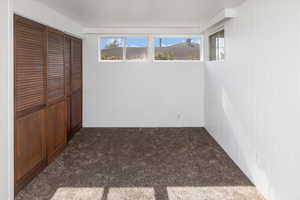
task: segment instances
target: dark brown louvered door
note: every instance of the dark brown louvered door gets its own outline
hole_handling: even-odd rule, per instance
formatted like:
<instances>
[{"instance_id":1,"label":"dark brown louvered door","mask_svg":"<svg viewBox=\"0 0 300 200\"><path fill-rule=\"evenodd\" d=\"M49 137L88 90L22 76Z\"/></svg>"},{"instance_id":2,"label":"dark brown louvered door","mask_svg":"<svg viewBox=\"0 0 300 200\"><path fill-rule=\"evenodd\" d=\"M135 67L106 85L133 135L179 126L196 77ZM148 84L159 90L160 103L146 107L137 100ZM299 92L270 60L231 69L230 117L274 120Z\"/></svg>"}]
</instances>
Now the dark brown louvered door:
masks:
<instances>
[{"instance_id":1,"label":"dark brown louvered door","mask_svg":"<svg viewBox=\"0 0 300 200\"><path fill-rule=\"evenodd\" d=\"M15 97L16 103L15 108L18 116L21 112L37 109L42 107L46 105L45 98L45 81L44 77L45 69L45 53L44 49L45 27L41 25L16 17L15 34Z\"/></svg>"},{"instance_id":2,"label":"dark brown louvered door","mask_svg":"<svg viewBox=\"0 0 300 200\"><path fill-rule=\"evenodd\" d=\"M81 110L82 104L82 93L79 89L77 92L72 93L71 102L71 123L72 131L73 133L77 131L81 128L82 120L82 108Z\"/></svg>"},{"instance_id":3,"label":"dark brown louvered door","mask_svg":"<svg viewBox=\"0 0 300 200\"><path fill-rule=\"evenodd\" d=\"M48 162L52 161L58 153L62 151L66 143L66 127L65 104L65 79L64 56L64 33L48 28L47 31L47 101L48 105L47 112L47 154Z\"/></svg>"},{"instance_id":4,"label":"dark brown louvered door","mask_svg":"<svg viewBox=\"0 0 300 200\"><path fill-rule=\"evenodd\" d=\"M64 75L65 77L64 66L64 34L55 30L49 29L48 28L47 35L47 39L48 37L47 44L47 101L48 105L50 105L58 102L64 100L65 96L65 82Z\"/></svg>"},{"instance_id":5,"label":"dark brown louvered door","mask_svg":"<svg viewBox=\"0 0 300 200\"><path fill-rule=\"evenodd\" d=\"M46 155L45 128L44 124L45 120L45 108L46 104L45 89L46 88L45 75L46 70L45 65L45 27L39 24L17 16L15 16L15 33L14 37L15 41L15 190L18 191L46 165Z\"/></svg>"},{"instance_id":6,"label":"dark brown louvered door","mask_svg":"<svg viewBox=\"0 0 300 200\"><path fill-rule=\"evenodd\" d=\"M76 92L82 89L82 44L81 40L73 38L71 42L71 65L72 63L71 70L71 89L72 93L75 92Z\"/></svg>"},{"instance_id":7,"label":"dark brown louvered door","mask_svg":"<svg viewBox=\"0 0 300 200\"><path fill-rule=\"evenodd\" d=\"M42 170L54 159L65 147L67 140L67 129L71 133L71 123L76 131L81 128L82 114L82 57L81 40L66 35L59 31L37 23L19 16L15 16L14 43L15 41L15 130L15 191L16 193L38 174Z\"/></svg>"},{"instance_id":8,"label":"dark brown louvered door","mask_svg":"<svg viewBox=\"0 0 300 200\"><path fill-rule=\"evenodd\" d=\"M71 130L72 134L76 133L82 126L82 41L78 39L72 38L71 43Z\"/></svg>"},{"instance_id":9,"label":"dark brown louvered door","mask_svg":"<svg viewBox=\"0 0 300 200\"><path fill-rule=\"evenodd\" d=\"M67 130L67 134L68 138L70 138L71 130L71 96L70 98L71 94L71 39L69 36L65 35L65 43L64 47L65 51L64 53L65 71L65 87L66 105L66 116L67 124L66 122Z\"/></svg>"},{"instance_id":10,"label":"dark brown louvered door","mask_svg":"<svg viewBox=\"0 0 300 200\"><path fill-rule=\"evenodd\" d=\"M64 55L65 73L65 94L68 98L70 96L71 92L71 38L69 36L65 35L64 46Z\"/></svg>"},{"instance_id":11,"label":"dark brown louvered door","mask_svg":"<svg viewBox=\"0 0 300 200\"><path fill-rule=\"evenodd\" d=\"M57 155L64 149L66 142L66 130L65 109L65 100L60 102L52 105L47 108L47 153L48 163L52 162Z\"/></svg>"}]
</instances>

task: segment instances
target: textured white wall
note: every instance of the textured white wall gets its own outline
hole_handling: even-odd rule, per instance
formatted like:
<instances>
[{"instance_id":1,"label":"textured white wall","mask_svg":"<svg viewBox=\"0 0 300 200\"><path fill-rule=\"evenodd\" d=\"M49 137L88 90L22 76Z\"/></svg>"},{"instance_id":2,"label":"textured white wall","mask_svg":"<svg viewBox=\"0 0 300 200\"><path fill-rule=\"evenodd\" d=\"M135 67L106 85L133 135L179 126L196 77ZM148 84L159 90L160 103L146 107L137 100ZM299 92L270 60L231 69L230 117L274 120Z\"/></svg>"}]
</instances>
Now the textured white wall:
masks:
<instances>
[{"instance_id":1,"label":"textured white wall","mask_svg":"<svg viewBox=\"0 0 300 200\"><path fill-rule=\"evenodd\" d=\"M269 200L300 200L300 194L299 185L300 175L299 171L300 167L300 134L299 118L300 112L300 66L299 62L300 42L300 0L247 0L238 10L238 17L225 23L226 62L207 62L206 69L206 82L205 105L206 128L225 149L234 160L251 179Z\"/></svg>"},{"instance_id":2,"label":"textured white wall","mask_svg":"<svg viewBox=\"0 0 300 200\"><path fill-rule=\"evenodd\" d=\"M84 118L83 123L85 127L179 127L183 126L188 127L198 127L204 125L203 95L204 93L204 67L203 63L195 62L176 62L164 63L142 62L106 63L98 63L98 41L96 35L87 35L84 44L84 103L83 101Z\"/></svg>"},{"instance_id":3,"label":"textured white wall","mask_svg":"<svg viewBox=\"0 0 300 200\"><path fill-rule=\"evenodd\" d=\"M13 147L12 141L13 131L13 118L12 114L13 98L12 93L13 89L12 84L13 73L12 56L12 19L11 0L2 0L0 3L0 39L1 43L0 48L0 94L1 98L0 99L0 125L1 129L0 138L0 199L7 200L13 200Z\"/></svg>"},{"instance_id":4,"label":"textured white wall","mask_svg":"<svg viewBox=\"0 0 300 200\"><path fill-rule=\"evenodd\" d=\"M17 14L35 21L40 23L70 34L75 36L80 37L82 36L83 28L80 24L65 16L55 10L52 9L46 6L46 5L34 0L13 0L14 2L14 12Z\"/></svg>"}]
</instances>

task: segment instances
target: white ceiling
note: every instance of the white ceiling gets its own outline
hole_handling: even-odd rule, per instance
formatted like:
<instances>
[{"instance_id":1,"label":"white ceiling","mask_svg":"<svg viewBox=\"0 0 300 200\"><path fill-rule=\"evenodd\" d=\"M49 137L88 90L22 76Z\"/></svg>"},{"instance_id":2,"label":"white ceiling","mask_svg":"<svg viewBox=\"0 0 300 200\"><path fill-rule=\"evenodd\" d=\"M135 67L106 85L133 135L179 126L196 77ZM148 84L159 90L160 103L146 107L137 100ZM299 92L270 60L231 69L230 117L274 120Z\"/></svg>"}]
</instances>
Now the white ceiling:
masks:
<instances>
[{"instance_id":1,"label":"white ceiling","mask_svg":"<svg viewBox=\"0 0 300 200\"><path fill-rule=\"evenodd\" d=\"M124 26L125 27L141 27L190 26L199 26L204 23L224 8L230 8L238 5L245 0L37 0L56 10L61 13L88 28Z\"/></svg>"}]
</instances>

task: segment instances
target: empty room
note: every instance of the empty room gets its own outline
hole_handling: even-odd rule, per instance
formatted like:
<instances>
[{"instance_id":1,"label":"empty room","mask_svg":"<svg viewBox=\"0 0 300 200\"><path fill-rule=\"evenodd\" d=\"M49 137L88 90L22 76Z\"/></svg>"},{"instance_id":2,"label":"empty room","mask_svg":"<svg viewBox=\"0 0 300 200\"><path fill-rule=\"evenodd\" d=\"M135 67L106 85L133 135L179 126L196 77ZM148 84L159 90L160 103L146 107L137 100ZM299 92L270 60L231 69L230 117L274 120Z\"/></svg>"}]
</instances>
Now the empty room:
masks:
<instances>
[{"instance_id":1,"label":"empty room","mask_svg":"<svg viewBox=\"0 0 300 200\"><path fill-rule=\"evenodd\" d=\"M1 107L0 118L0 200L300 200L300 128L299 124L300 108L300 0L84 0L0 0L0 103Z\"/></svg>"}]
</instances>

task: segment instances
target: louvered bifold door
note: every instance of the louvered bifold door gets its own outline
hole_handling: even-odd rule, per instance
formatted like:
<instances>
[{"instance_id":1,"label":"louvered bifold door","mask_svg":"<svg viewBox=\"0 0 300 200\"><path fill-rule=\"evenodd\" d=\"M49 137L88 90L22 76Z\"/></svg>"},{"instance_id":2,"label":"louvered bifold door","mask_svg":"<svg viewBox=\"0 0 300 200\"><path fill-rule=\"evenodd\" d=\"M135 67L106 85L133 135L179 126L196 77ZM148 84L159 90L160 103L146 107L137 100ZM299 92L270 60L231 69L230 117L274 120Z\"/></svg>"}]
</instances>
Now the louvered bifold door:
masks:
<instances>
[{"instance_id":1,"label":"louvered bifold door","mask_svg":"<svg viewBox=\"0 0 300 200\"><path fill-rule=\"evenodd\" d=\"M48 40L47 41L47 56L48 54L47 61L47 101L48 105L56 103L62 100L64 100L65 96L65 82L64 75L65 77L64 66L64 34L55 30L48 28L47 35Z\"/></svg>"},{"instance_id":2,"label":"louvered bifold door","mask_svg":"<svg viewBox=\"0 0 300 200\"><path fill-rule=\"evenodd\" d=\"M64 56L64 33L58 31L50 28L48 28L47 31L47 101L48 105L47 110L47 153L48 163L50 162L63 150L66 143L66 118L65 111L66 113L65 92L65 79Z\"/></svg>"},{"instance_id":3,"label":"louvered bifold door","mask_svg":"<svg viewBox=\"0 0 300 200\"><path fill-rule=\"evenodd\" d=\"M65 76L65 87L66 105L66 116L67 124L66 122L67 130L67 135L70 140L71 130L71 106L71 97L70 99L71 93L71 39L69 36L65 35L64 54Z\"/></svg>"},{"instance_id":4,"label":"louvered bifold door","mask_svg":"<svg viewBox=\"0 0 300 200\"><path fill-rule=\"evenodd\" d=\"M16 104L15 108L18 116L23 112L33 110L45 106L46 102L45 95L45 54L44 47L45 31L45 27L36 23L30 21L22 18L16 17L15 32L15 98Z\"/></svg>"},{"instance_id":5,"label":"louvered bifold door","mask_svg":"<svg viewBox=\"0 0 300 200\"><path fill-rule=\"evenodd\" d=\"M33 178L35 174L45 166L46 162L45 121L45 113L46 99L45 94L46 84L45 73L46 75L45 50L45 28L44 26L18 16L15 16L14 43L15 41L15 125L15 192L19 191L28 181Z\"/></svg>"},{"instance_id":6,"label":"louvered bifold door","mask_svg":"<svg viewBox=\"0 0 300 200\"><path fill-rule=\"evenodd\" d=\"M69 36L65 35L64 52L64 56L65 74L65 96L68 97L70 96L71 92L71 38Z\"/></svg>"},{"instance_id":7,"label":"louvered bifold door","mask_svg":"<svg viewBox=\"0 0 300 200\"><path fill-rule=\"evenodd\" d=\"M72 40L71 47L71 59L72 63L71 72L71 89L72 93L75 92L76 92L82 89L82 41L78 39L73 38Z\"/></svg>"},{"instance_id":8,"label":"louvered bifold door","mask_svg":"<svg viewBox=\"0 0 300 200\"><path fill-rule=\"evenodd\" d=\"M82 42L80 39L72 38L71 43L71 131L73 134L75 133L81 128L82 124Z\"/></svg>"}]
</instances>

